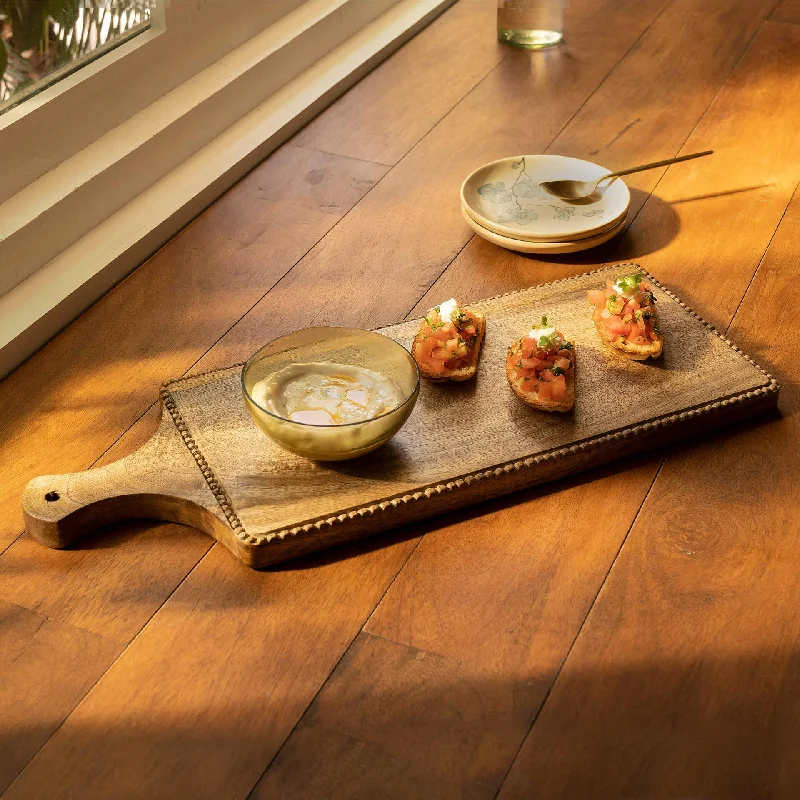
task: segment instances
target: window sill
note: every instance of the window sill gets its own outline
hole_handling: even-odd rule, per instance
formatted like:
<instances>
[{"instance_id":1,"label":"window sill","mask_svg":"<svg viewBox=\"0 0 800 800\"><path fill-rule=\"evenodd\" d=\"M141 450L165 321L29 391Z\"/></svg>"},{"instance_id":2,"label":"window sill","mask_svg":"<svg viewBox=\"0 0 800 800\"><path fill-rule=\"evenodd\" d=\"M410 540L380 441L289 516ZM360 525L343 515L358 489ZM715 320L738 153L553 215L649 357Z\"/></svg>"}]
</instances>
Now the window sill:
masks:
<instances>
[{"instance_id":1,"label":"window sill","mask_svg":"<svg viewBox=\"0 0 800 800\"><path fill-rule=\"evenodd\" d=\"M220 78L214 83L192 79L177 90L184 106L155 103L96 143L95 159L84 151L0 206L0 263L14 266L4 277L6 293L0 296L0 376L7 374L175 234L199 212L331 102L455 0L405 0L392 4L365 0L357 18L332 18L345 3L317 4L305 8L307 24L298 34L276 25L210 67ZM308 51L309 42L324 36L330 39L334 30L340 34L327 54L274 91L276 65L286 64L287 46ZM202 126L210 140L204 141L195 133L199 110L215 124ZM168 154L173 156L178 147L180 164L167 169ZM75 199L80 197L81 217L74 217ZM251 108L241 108L246 97Z\"/></svg>"}]
</instances>

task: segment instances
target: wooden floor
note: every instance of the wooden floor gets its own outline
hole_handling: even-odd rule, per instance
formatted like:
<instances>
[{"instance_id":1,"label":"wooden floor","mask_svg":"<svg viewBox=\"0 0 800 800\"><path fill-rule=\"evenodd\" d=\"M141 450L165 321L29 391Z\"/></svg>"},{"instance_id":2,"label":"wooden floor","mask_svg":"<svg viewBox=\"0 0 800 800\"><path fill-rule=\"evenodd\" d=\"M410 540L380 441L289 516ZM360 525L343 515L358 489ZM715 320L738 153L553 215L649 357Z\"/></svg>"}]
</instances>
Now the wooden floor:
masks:
<instances>
[{"instance_id":1,"label":"wooden floor","mask_svg":"<svg viewBox=\"0 0 800 800\"><path fill-rule=\"evenodd\" d=\"M0 789L10 798L615 798L795 798L800 796L800 394L800 270L800 3L792 0L569 0L565 45L533 55L504 48L494 42L494 5L488 0L462 0L244 179L163 249L0 385L0 460L4 505L0 526ZM782 382L781 413L746 426L271 571L249 571L206 536L175 524L119 524L70 551L49 551L24 535L19 501L25 481L38 474L73 471L117 459L148 439L158 422L157 389L164 380L242 360L268 339L308 324L384 325L418 313L454 293L467 302L622 260L637 260L765 366ZM460 217L457 193L462 177L485 161L512 154L547 152L583 157L617 168L710 147L715 157L631 177L633 213L625 236L588 253L541 260L509 253L474 237Z\"/></svg>"}]
</instances>

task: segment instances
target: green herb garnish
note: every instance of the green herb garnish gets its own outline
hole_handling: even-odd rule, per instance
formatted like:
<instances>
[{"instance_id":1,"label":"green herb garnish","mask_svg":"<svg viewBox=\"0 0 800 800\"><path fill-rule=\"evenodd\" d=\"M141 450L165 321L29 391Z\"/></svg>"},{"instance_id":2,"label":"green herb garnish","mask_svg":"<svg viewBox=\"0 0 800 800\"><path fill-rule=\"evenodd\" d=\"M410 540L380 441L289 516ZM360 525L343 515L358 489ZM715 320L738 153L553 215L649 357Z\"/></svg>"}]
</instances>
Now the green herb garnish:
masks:
<instances>
[{"instance_id":1,"label":"green herb garnish","mask_svg":"<svg viewBox=\"0 0 800 800\"><path fill-rule=\"evenodd\" d=\"M625 302L623 298L619 298L616 294L611 294L606 303L606 307L609 312L616 315L622 312Z\"/></svg>"},{"instance_id":2,"label":"green herb garnish","mask_svg":"<svg viewBox=\"0 0 800 800\"><path fill-rule=\"evenodd\" d=\"M627 295L636 291L643 280L643 276L639 273L635 273L631 275L620 277L617 282L617 285L622 292Z\"/></svg>"}]
</instances>

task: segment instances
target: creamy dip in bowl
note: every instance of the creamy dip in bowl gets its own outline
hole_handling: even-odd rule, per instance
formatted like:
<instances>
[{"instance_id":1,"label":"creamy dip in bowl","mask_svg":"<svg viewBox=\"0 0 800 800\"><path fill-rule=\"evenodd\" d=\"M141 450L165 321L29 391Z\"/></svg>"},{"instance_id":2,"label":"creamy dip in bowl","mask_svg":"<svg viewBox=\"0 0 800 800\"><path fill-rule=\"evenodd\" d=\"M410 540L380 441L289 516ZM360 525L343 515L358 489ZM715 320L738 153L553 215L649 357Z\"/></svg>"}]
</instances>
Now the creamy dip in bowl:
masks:
<instances>
[{"instance_id":1,"label":"creamy dip in bowl","mask_svg":"<svg viewBox=\"0 0 800 800\"><path fill-rule=\"evenodd\" d=\"M342 328L308 328L280 338L263 347L248 360L242 371L242 387L247 409L260 429L278 444L298 455L317 460L344 460L368 453L388 441L402 426L412 411L419 392L419 374L415 362L406 349L392 339L373 332Z\"/></svg>"}]
</instances>

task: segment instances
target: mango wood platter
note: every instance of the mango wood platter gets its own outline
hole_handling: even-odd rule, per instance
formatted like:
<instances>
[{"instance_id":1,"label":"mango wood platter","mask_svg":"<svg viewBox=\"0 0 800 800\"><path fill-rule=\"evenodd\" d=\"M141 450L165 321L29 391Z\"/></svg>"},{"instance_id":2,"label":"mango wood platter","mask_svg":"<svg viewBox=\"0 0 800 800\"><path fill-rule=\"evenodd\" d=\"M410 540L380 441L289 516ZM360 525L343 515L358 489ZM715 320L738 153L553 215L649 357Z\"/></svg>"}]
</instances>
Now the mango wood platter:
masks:
<instances>
[{"instance_id":1,"label":"mango wood platter","mask_svg":"<svg viewBox=\"0 0 800 800\"><path fill-rule=\"evenodd\" d=\"M22 500L28 533L46 545L61 549L95 528L127 518L152 518L194 525L223 543L245 564L258 568L547 481L737 421L777 405L778 383L651 276L665 340L665 353L659 361L633 362L603 345L595 332L585 291L605 284L605 280L634 270L628 263L471 304L487 315L487 332L477 378L466 383L424 384L414 413L392 441L368 456L345 462L312 462L281 450L258 430L245 409L240 386L241 365L173 381L162 388L162 421L153 438L133 454L107 466L79 473L36 477L28 485ZM511 393L504 374L505 350L545 313L577 345L576 406L570 415L550 415L526 407ZM379 331L409 348L419 323L414 319Z\"/></svg>"}]
</instances>

